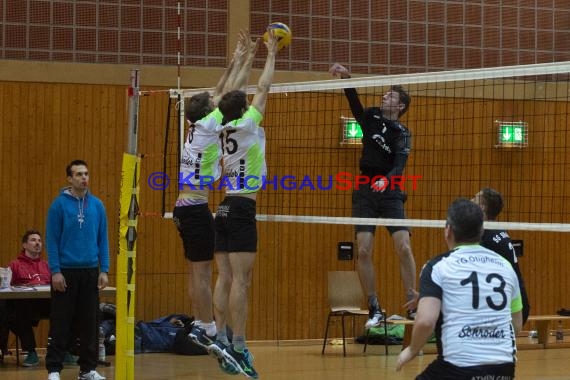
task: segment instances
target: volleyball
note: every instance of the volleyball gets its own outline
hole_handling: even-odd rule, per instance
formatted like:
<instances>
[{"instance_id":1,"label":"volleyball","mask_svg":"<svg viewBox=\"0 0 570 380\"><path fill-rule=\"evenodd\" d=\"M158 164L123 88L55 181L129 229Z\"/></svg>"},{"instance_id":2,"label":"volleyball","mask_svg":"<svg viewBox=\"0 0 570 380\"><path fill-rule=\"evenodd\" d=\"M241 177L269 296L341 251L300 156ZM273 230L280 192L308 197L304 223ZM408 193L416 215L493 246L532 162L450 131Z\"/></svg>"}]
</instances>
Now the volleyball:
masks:
<instances>
[{"instance_id":1,"label":"volleyball","mask_svg":"<svg viewBox=\"0 0 570 380\"><path fill-rule=\"evenodd\" d=\"M264 41L268 41L269 37L269 30L273 30L274 33L277 38L278 44L278 50L282 49L290 44L292 39L292 34L290 28L286 24L279 22L274 22L269 24L266 31L263 35Z\"/></svg>"}]
</instances>

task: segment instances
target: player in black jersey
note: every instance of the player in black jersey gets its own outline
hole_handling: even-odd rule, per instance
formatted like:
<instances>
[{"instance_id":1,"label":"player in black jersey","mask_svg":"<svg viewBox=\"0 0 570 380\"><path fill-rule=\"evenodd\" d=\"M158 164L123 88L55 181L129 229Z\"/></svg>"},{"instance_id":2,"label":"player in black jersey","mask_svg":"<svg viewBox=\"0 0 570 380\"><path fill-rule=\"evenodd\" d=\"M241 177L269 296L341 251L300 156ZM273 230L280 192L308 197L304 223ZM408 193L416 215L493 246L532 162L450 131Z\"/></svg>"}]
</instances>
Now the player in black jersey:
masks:
<instances>
[{"instance_id":1,"label":"player in black jersey","mask_svg":"<svg viewBox=\"0 0 570 380\"><path fill-rule=\"evenodd\" d=\"M353 115L362 128L363 134L362 143L363 147L359 165L361 174L369 178L369 184L360 185L354 191L352 197L352 213L353 217L372 218L383 218L406 219L403 207L405 196L398 182L402 175L411 149L411 133L398 119L407 111L411 98L401 86L392 86L382 98L382 103L380 107L363 108L355 88L348 88L344 90ZM368 298L368 305L371 316L364 327L368 328L378 325L384 318L378 300L376 289L375 270L373 264L373 253L375 226L355 225L358 253L357 267L363 289ZM401 226L388 226L387 228L393 239L395 249L400 261L400 272L408 301L413 300L416 281L416 270L414 258L411 250L409 228ZM328 71L333 75L337 75L343 78L350 78L349 70L336 62Z\"/></svg>"},{"instance_id":2,"label":"player in black jersey","mask_svg":"<svg viewBox=\"0 0 570 380\"><path fill-rule=\"evenodd\" d=\"M528 297L520 269L518 264L518 260L511 239L506 230L497 230L485 229L481 242L482 246L491 250L497 253L510 262L518 278L523 305L523 325L528 318L530 309ZM472 201L480 206L483 211L484 215L486 221L495 221L502 210L504 203L501 194L496 190L489 188L483 188L475 195Z\"/></svg>"}]
</instances>

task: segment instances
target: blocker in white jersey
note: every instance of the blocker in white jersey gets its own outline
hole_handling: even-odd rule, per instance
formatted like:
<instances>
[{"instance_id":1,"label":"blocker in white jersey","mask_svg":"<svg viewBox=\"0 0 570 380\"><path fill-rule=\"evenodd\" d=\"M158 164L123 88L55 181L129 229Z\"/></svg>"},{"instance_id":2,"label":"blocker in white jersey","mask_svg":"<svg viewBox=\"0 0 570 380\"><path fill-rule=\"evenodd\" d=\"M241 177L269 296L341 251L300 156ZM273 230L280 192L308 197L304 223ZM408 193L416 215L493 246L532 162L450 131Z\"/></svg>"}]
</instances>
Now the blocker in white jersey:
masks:
<instances>
[{"instance_id":1,"label":"blocker in white jersey","mask_svg":"<svg viewBox=\"0 0 570 380\"><path fill-rule=\"evenodd\" d=\"M181 158L179 183L183 185L187 185L198 190L202 190L215 181L220 178L221 172L220 160L222 156L221 145L219 135L222 118L221 112L217 108L200 120L190 125Z\"/></svg>"},{"instance_id":2,"label":"blocker in white jersey","mask_svg":"<svg viewBox=\"0 0 570 380\"><path fill-rule=\"evenodd\" d=\"M220 125L222 118L221 112L215 107L223 95L247 85L251 67L258 45L257 40L252 41L247 31L240 30L234 55L211 96L209 92L194 94L185 105L185 113L190 126L181 157L179 195L173 213L173 219L183 243L185 256L189 261L191 304L196 320L188 336L191 341L208 349L224 347L228 343L225 328L218 329L217 325L221 321L213 319L213 303L211 286L212 276L212 263L215 245L215 229L213 217L208 205L208 190L213 188L213 184L220 176L221 143L219 139ZM222 357L216 354L222 372L234 374L238 373L238 369Z\"/></svg>"},{"instance_id":3,"label":"blocker in white jersey","mask_svg":"<svg viewBox=\"0 0 570 380\"><path fill-rule=\"evenodd\" d=\"M216 228L216 261L219 271L214 292L215 318L221 332L225 331L226 320L233 329L233 339L222 352L224 358L247 377L258 379L258 374L253 365L253 356L247 347L245 338L248 304L248 290L251 285L253 267L257 250L257 232L255 215L256 195L262 177L265 173L265 137L263 129L259 127L265 108L268 93L273 78L277 48L277 37L271 32L265 44L267 56L264 68L259 78L255 94L250 106L247 100L247 94L242 91L232 91L224 95L218 104L223 117L222 124L225 130L222 134L224 176L219 185L226 187L226 197L217 209L215 220ZM229 178L233 189L226 183ZM242 187L238 182L243 177ZM250 183L248 176L252 179Z\"/></svg>"},{"instance_id":4,"label":"blocker in white jersey","mask_svg":"<svg viewBox=\"0 0 570 380\"><path fill-rule=\"evenodd\" d=\"M469 200L463 198L453 201L448 209L444 235L449 251L430 260L421 271L418 307L410 344L399 355L396 368L398 370L417 355L429 337L435 331L438 356L415 380L454 380L493 379L510 380L514 378L516 358L516 334L522 327L522 304L517 276L509 262L498 254L479 245L483 230L483 212L479 206Z\"/></svg>"},{"instance_id":5,"label":"blocker in white jersey","mask_svg":"<svg viewBox=\"0 0 570 380\"><path fill-rule=\"evenodd\" d=\"M254 107L250 106L244 114L242 118L229 122L224 126L224 130L221 134L224 167L222 184L226 189L226 194L239 194L252 193L258 191L262 185L262 180L266 173L265 148L265 133L263 128L259 126L264 116Z\"/></svg>"}]
</instances>

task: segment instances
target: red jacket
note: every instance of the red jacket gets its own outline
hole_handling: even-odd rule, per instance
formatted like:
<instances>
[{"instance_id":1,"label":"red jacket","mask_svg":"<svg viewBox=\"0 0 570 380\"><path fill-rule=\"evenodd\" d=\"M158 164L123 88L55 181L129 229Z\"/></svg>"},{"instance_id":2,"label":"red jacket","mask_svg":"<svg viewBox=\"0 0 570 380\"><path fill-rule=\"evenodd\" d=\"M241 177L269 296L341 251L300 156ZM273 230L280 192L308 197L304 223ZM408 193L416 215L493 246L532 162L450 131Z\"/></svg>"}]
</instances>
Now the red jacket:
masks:
<instances>
[{"instance_id":1,"label":"red jacket","mask_svg":"<svg viewBox=\"0 0 570 380\"><path fill-rule=\"evenodd\" d=\"M51 274L47 262L41 258L33 259L25 255L23 250L16 259L9 264L12 272L11 284L12 286L25 285L49 285L51 281Z\"/></svg>"}]
</instances>

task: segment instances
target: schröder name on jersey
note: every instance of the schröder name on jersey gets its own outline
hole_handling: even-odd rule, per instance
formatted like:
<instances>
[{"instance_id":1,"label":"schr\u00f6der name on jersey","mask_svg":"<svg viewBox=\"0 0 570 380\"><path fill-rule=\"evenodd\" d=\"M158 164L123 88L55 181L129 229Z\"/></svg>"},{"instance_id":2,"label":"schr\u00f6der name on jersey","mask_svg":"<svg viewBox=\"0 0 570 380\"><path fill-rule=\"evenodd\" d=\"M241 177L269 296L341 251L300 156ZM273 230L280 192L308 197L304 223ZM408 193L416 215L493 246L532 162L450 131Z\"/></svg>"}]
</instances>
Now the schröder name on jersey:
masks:
<instances>
[{"instance_id":1,"label":"schr\u00f6der name on jersey","mask_svg":"<svg viewBox=\"0 0 570 380\"><path fill-rule=\"evenodd\" d=\"M478 326L474 327L467 325L463 327L458 336L460 338L490 339L503 339L506 335L503 329L500 329L496 326Z\"/></svg>"}]
</instances>

